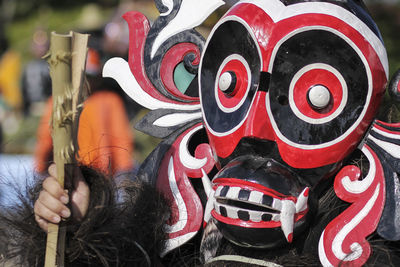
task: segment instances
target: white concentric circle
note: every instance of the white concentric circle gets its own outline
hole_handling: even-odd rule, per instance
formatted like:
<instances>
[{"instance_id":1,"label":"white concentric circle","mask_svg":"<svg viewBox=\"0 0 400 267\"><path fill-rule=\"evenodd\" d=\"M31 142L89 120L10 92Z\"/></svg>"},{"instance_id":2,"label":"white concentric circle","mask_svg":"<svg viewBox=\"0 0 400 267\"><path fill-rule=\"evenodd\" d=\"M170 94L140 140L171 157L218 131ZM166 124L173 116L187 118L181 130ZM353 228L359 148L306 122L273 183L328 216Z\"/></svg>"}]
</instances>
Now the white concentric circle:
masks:
<instances>
[{"instance_id":1,"label":"white concentric circle","mask_svg":"<svg viewBox=\"0 0 400 267\"><path fill-rule=\"evenodd\" d=\"M328 122L334 119L342 112L345 107L347 103L348 97L348 90L346 82L342 75L336 69L329 65L322 63L315 63L306 66L299 70L294 76L290 84L289 89L289 104L293 112L298 118L311 124L323 124ZM298 80L306 73L310 71L315 69L319 69L326 70L330 72L335 75L335 76L339 81L341 85L342 89L342 98L340 104L336 110L330 115L326 117L315 119L317 118L312 118L302 113L298 108L294 100L294 88Z\"/></svg>"},{"instance_id":2,"label":"white concentric circle","mask_svg":"<svg viewBox=\"0 0 400 267\"><path fill-rule=\"evenodd\" d=\"M237 54L233 54L224 59L224 60L218 70L214 87L215 97L217 104L220 109L226 113L230 113L234 112L240 108L243 104L249 92L251 83L251 71L249 66L246 60L241 55ZM233 60L237 60L241 62L245 68L247 73L248 82L247 84L246 91L242 98L239 102L235 107L229 108L225 107L221 102L218 96L219 86L219 78L221 75L222 71L227 64L229 62ZM240 79L238 74L236 79Z\"/></svg>"}]
</instances>

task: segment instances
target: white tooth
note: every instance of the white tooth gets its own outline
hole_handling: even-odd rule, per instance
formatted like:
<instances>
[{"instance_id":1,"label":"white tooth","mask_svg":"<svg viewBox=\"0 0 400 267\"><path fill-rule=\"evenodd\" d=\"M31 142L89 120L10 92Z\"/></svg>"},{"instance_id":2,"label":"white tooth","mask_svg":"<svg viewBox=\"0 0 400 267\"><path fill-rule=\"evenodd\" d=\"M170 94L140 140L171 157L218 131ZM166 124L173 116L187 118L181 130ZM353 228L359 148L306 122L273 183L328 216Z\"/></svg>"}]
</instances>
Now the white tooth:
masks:
<instances>
[{"instance_id":1,"label":"white tooth","mask_svg":"<svg viewBox=\"0 0 400 267\"><path fill-rule=\"evenodd\" d=\"M274 198L273 200L272 207L273 209L278 210L280 211L282 208L282 201L278 199Z\"/></svg>"},{"instance_id":2,"label":"white tooth","mask_svg":"<svg viewBox=\"0 0 400 267\"><path fill-rule=\"evenodd\" d=\"M309 188L307 186L300 195L298 199L297 198L296 207L296 213L302 212L303 211L307 208L308 196L309 192Z\"/></svg>"},{"instance_id":3,"label":"white tooth","mask_svg":"<svg viewBox=\"0 0 400 267\"><path fill-rule=\"evenodd\" d=\"M223 186L220 186L216 189L215 196L219 197L217 196L220 196L221 191L223 188Z\"/></svg>"},{"instance_id":4,"label":"white tooth","mask_svg":"<svg viewBox=\"0 0 400 267\"><path fill-rule=\"evenodd\" d=\"M276 214L272 215L272 216L271 220L274 221L279 222L280 220L280 214Z\"/></svg>"},{"instance_id":5,"label":"white tooth","mask_svg":"<svg viewBox=\"0 0 400 267\"><path fill-rule=\"evenodd\" d=\"M219 214L221 214L220 208L220 204L218 202L214 202L214 207L215 211Z\"/></svg>"},{"instance_id":6,"label":"white tooth","mask_svg":"<svg viewBox=\"0 0 400 267\"><path fill-rule=\"evenodd\" d=\"M225 206L225 207L227 211L227 217L234 219L238 219L238 209L228 206Z\"/></svg>"},{"instance_id":7,"label":"white tooth","mask_svg":"<svg viewBox=\"0 0 400 267\"><path fill-rule=\"evenodd\" d=\"M201 179L202 179L203 186L206 194L208 198L212 193L214 193L214 190L212 189L211 182L208 176L204 170L202 168L201 170L203 175Z\"/></svg>"},{"instance_id":8,"label":"white tooth","mask_svg":"<svg viewBox=\"0 0 400 267\"><path fill-rule=\"evenodd\" d=\"M240 187L230 187L228 192L226 196L227 198L232 199L238 199L238 196L241 189Z\"/></svg>"},{"instance_id":9,"label":"white tooth","mask_svg":"<svg viewBox=\"0 0 400 267\"><path fill-rule=\"evenodd\" d=\"M212 188L210 180L208 176L204 170L202 168L201 170L203 174L202 181L204 189L208 199L206 205L204 212L204 220L207 224L211 217L211 212L214 206L215 200L215 196L214 198L215 192Z\"/></svg>"},{"instance_id":10,"label":"white tooth","mask_svg":"<svg viewBox=\"0 0 400 267\"><path fill-rule=\"evenodd\" d=\"M207 224L211 218L211 212L213 208L215 205L216 201L214 195L214 191L212 191L208 198L204 212L204 220Z\"/></svg>"},{"instance_id":11,"label":"white tooth","mask_svg":"<svg viewBox=\"0 0 400 267\"><path fill-rule=\"evenodd\" d=\"M215 200L214 196L210 196L212 197L209 197L207 202L206 205L204 212L204 220L207 224L211 217L211 212L214 206L214 202Z\"/></svg>"},{"instance_id":12,"label":"white tooth","mask_svg":"<svg viewBox=\"0 0 400 267\"><path fill-rule=\"evenodd\" d=\"M260 222L262 219L262 214L261 212L253 211L249 211L250 217L250 221L256 222Z\"/></svg>"},{"instance_id":13,"label":"white tooth","mask_svg":"<svg viewBox=\"0 0 400 267\"><path fill-rule=\"evenodd\" d=\"M282 201L281 220L281 228L288 242L291 242L292 236L293 238L294 217L296 210L295 204L293 201L289 200L284 200Z\"/></svg>"},{"instance_id":14,"label":"white tooth","mask_svg":"<svg viewBox=\"0 0 400 267\"><path fill-rule=\"evenodd\" d=\"M250 202L257 203L261 204L262 203L262 199L264 194L260 192L256 191L252 191L250 194L249 199Z\"/></svg>"}]
</instances>

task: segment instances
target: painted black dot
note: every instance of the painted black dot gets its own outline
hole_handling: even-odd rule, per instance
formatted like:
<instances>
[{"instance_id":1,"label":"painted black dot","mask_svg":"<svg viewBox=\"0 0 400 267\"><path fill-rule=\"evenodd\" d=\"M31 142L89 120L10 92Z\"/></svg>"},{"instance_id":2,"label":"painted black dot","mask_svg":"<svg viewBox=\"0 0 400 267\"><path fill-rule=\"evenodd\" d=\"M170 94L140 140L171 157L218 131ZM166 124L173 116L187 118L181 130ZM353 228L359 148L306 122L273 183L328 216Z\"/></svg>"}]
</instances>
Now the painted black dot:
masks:
<instances>
[{"instance_id":1,"label":"painted black dot","mask_svg":"<svg viewBox=\"0 0 400 267\"><path fill-rule=\"evenodd\" d=\"M220 197L226 197L227 194L229 190L229 186L224 186L221 191L220 193Z\"/></svg>"},{"instance_id":2,"label":"painted black dot","mask_svg":"<svg viewBox=\"0 0 400 267\"><path fill-rule=\"evenodd\" d=\"M248 212L246 211L240 211L242 210L238 211L238 215L239 219L243 220L244 221L249 221L250 218L248 217L250 217Z\"/></svg>"},{"instance_id":3,"label":"painted black dot","mask_svg":"<svg viewBox=\"0 0 400 267\"><path fill-rule=\"evenodd\" d=\"M227 217L227 211L225 207L220 207L220 213L223 217Z\"/></svg>"},{"instance_id":4,"label":"painted black dot","mask_svg":"<svg viewBox=\"0 0 400 267\"><path fill-rule=\"evenodd\" d=\"M239 198L239 200L247 201L248 200L250 195L250 191L243 189L241 190L240 190L238 198Z\"/></svg>"},{"instance_id":5,"label":"painted black dot","mask_svg":"<svg viewBox=\"0 0 400 267\"><path fill-rule=\"evenodd\" d=\"M262 220L265 221L271 221L272 217L272 215L270 214L263 214L262 216Z\"/></svg>"},{"instance_id":6,"label":"painted black dot","mask_svg":"<svg viewBox=\"0 0 400 267\"><path fill-rule=\"evenodd\" d=\"M273 200L273 198L272 197L267 195L263 195L262 202L263 205L272 206Z\"/></svg>"}]
</instances>

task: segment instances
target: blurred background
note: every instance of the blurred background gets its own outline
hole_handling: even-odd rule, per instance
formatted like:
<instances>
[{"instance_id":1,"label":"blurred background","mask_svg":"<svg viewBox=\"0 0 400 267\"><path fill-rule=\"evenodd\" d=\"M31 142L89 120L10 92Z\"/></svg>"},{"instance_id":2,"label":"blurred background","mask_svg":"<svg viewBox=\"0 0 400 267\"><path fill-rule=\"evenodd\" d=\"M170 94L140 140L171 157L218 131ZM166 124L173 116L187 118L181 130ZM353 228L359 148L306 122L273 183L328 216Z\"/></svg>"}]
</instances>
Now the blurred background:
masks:
<instances>
[{"instance_id":1,"label":"blurred background","mask_svg":"<svg viewBox=\"0 0 400 267\"><path fill-rule=\"evenodd\" d=\"M35 164L35 158L40 149L47 153L48 148L38 148L38 140L41 141L40 128L41 122L46 111L46 105L51 93L51 84L49 76L47 63L41 58L46 54L48 49L50 32L67 33L71 30L91 34L91 41L89 45L94 53L92 58L88 60L87 73L95 77L100 74L102 64L109 58L113 56L127 57L128 41L128 29L121 17L123 13L132 10L137 10L143 13L151 20L156 19L159 15L153 0L134 0L130 1L116 0L100 0L96 1L82 0L61 1L57 0L0 0L0 176L20 176L21 172L32 169ZM365 2L381 31L388 53L391 76L400 66L400 0L370 0ZM137 168L159 141L144 134L133 130L134 123L147 112L143 110L125 96L116 85L106 81L103 85L95 84L94 87L105 87L119 96L128 120L130 131L132 149L128 151L132 155L133 168ZM391 106L390 110L385 108L379 116L389 118L394 121L400 121L399 108L386 96L384 102L384 107ZM225 11L223 7L210 17L199 31L206 36L210 28ZM237 1L230 0L229 5Z\"/></svg>"}]
</instances>

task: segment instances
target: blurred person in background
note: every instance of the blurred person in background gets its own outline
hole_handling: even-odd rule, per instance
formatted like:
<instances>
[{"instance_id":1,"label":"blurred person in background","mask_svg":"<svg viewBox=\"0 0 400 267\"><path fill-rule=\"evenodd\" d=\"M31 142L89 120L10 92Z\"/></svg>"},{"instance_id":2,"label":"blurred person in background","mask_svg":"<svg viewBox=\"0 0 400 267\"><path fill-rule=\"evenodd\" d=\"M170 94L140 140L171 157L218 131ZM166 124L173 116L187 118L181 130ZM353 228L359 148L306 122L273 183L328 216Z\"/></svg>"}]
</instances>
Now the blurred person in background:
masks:
<instances>
[{"instance_id":1,"label":"blurred person in background","mask_svg":"<svg viewBox=\"0 0 400 267\"><path fill-rule=\"evenodd\" d=\"M3 139L3 132L1 128L5 131L11 132L17 129L18 125L17 114L21 107L22 100L19 85L21 63L20 56L17 52L9 48L9 44L3 26L3 24L0 20L0 140ZM1 141L0 146L1 148Z\"/></svg>"},{"instance_id":2,"label":"blurred person in background","mask_svg":"<svg viewBox=\"0 0 400 267\"><path fill-rule=\"evenodd\" d=\"M91 92L90 96L85 100L83 109L80 115L78 133L78 159L80 163L90 166L108 175L117 176L122 173L131 173L134 167L133 160L133 133L130 126L125 107L120 95L109 89L101 76L102 65L99 51L95 49L91 48L88 52L86 68L86 74ZM34 154L36 170L39 173L44 174L51 162L52 158L52 142L49 128L52 108L51 99L47 103L45 111L38 128L37 137L38 142ZM98 39L96 36L91 36L89 47L96 47Z\"/></svg>"},{"instance_id":3,"label":"blurred person in background","mask_svg":"<svg viewBox=\"0 0 400 267\"><path fill-rule=\"evenodd\" d=\"M21 107L22 101L21 94L19 86L19 80L20 76L21 62L20 55L15 51L9 48L9 44L4 31L0 23L0 94L6 104L12 109L17 110Z\"/></svg>"},{"instance_id":4,"label":"blurred person in background","mask_svg":"<svg viewBox=\"0 0 400 267\"><path fill-rule=\"evenodd\" d=\"M42 57L45 55L49 48L49 39L47 33L42 29L38 29L34 32L31 44L31 53L33 56L33 60L29 61L24 68L21 80L21 86L23 98L23 110L24 116L33 115L37 116L42 114L45 104L51 93L51 81L48 63Z\"/></svg>"}]
</instances>

